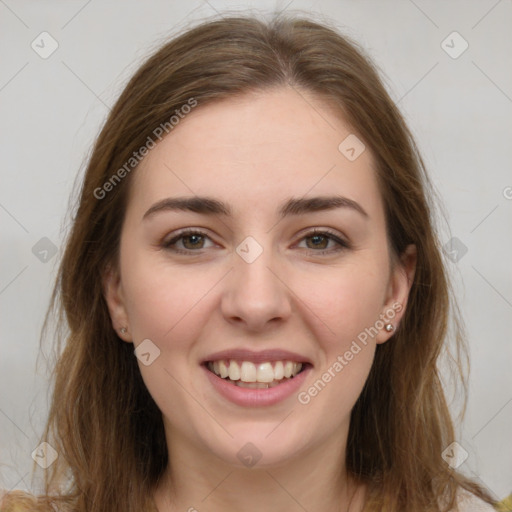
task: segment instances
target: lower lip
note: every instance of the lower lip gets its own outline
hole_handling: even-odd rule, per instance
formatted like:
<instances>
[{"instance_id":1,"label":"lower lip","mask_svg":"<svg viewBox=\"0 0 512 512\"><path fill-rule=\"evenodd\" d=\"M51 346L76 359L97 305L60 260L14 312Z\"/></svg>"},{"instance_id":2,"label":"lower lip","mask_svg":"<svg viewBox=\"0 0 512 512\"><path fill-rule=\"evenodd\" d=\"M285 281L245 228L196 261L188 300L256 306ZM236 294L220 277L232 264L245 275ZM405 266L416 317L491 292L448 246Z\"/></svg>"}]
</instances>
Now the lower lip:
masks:
<instances>
[{"instance_id":1,"label":"lower lip","mask_svg":"<svg viewBox=\"0 0 512 512\"><path fill-rule=\"evenodd\" d=\"M223 397L236 404L241 406L252 407L269 406L280 402L297 392L305 380L307 375L312 368L309 366L294 377L274 387L270 388L257 389L245 388L232 384L213 373L204 366L202 366L209 380L213 386Z\"/></svg>"}]
</instances>

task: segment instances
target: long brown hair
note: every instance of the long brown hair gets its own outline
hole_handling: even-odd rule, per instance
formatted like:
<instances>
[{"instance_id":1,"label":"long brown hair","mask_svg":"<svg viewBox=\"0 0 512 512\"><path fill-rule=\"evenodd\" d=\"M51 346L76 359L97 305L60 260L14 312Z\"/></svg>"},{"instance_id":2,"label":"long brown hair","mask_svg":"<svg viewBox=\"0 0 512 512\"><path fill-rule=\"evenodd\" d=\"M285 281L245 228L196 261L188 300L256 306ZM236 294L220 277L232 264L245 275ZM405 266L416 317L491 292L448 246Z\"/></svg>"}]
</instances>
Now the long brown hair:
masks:
<instances>
[{"instance_id":1,"label":"long brown hair","mask_svg":"<svg viewBox=\"0 0 512 512\"><path fill-rule=\"evenodd\" d=\"M456 438L438 370L438 359L446 342L451 297L430 205L432 190L412 137L398 109L385 90L373 65L356 44L326 25L292 17L279 16L267 22L253 17L231 17L202 23L168 42L144 63L129 82L111 112L95 144L84 178L78 207L60 268L51 306L69 329L55 369L53 400L44 437L60 455L47 472L45 496L34 501L45 511L50 503L75 512L140 511L153 509L152 493L167 464L167 451L161 414L143 383L131 345L120 341L112 327L102 288L102 278L108 265L116 265L121 229L133 170L126 168L121 180L112 178L173 114L193 99L200 106L251 91L284 86L311 93L334 107L370 149L375 157L377 178L384 201L389 241L397 258L408 244L416 244L418 261L406 312L398 331L388 343L378 346L369 378L351 414L346 463L348 471L359 481L367 483L369 491L365 511L437 511L453 507L457 489L463 487L491 502L485 491L445 464L441 452ZM465 353L460 328L455 331L456 352Z\"/></svg>"}]
</instances>

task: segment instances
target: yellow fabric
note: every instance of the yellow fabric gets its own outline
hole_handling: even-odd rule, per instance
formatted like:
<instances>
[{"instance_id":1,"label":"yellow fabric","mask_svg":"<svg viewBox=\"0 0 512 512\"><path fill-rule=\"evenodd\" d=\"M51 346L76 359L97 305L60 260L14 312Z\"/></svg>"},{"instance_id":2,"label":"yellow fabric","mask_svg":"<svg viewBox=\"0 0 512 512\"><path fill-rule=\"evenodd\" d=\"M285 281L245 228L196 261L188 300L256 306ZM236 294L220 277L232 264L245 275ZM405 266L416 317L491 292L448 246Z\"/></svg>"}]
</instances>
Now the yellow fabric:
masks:
<instances>
[{"instance_id":1,"label":"yellow fabric","mask_svg":"<svg viewBox=\"0 0 512 512\"><path fill-rule=\"evenodd\" d=\"M502 512L512 512L512 494L506 498L498 503L496 507L495 507L497 511Z\"/></svg>"}]
</instances>

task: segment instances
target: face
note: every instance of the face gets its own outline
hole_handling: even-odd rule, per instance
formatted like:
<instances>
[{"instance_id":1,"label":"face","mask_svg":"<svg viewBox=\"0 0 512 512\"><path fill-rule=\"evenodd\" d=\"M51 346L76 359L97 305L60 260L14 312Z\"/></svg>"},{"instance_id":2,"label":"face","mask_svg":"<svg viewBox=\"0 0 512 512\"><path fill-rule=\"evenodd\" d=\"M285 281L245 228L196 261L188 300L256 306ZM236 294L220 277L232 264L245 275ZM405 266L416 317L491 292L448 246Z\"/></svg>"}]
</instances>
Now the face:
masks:
<instances>
[{"instance_id":1,"label":"face","mask_svg":"<svg viewBox=\"0 0 512 512\"><path fill-rule=\"evenodd\" d=\"M325 449L341 454L346 441L350 413L369 374L377 344L386 342L393 335L383 327L388 322L397 327L405 306L414 265L412 257L393 265L388 246L383 205L369 148L359 154L353 138L338 146L353 132L333 110L308 93L282 88L198 107L147 155L134 174L121 238L119 267L105 277L105 293L115 330L127 325L128 333L119 335L137 348L139 367L148 390L163 413L171 456L188 447L199 454L241 466L248 457L260 455L259 466L278 464Z\"/></svg>"}]
</instances>

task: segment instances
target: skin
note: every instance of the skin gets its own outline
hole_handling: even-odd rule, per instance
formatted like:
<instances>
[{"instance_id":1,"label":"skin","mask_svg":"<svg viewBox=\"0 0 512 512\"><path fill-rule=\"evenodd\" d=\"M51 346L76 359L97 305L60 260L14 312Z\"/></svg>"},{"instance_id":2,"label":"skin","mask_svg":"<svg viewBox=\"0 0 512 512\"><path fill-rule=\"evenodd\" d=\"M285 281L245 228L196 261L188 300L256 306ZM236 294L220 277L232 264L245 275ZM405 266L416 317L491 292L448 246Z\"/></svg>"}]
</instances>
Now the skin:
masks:
<instances>
[{"instance_id":1,"label":"skin","mask_svg":"<svg viewBox=\"0 0 512 512\"><path fill-rule=\"evenodd\" d=\"M225 400L211 385L199 363L211 353L232 348L291 350L310 359L314 365L300 391L307 390L351 345L358 335L399 302L403 307L391 321L397 327L405 309L416 260L412 245L400 259L391 260L387 239L383 202L377 185L372 154L368 148L354 161L349 161L337 148L353 130L328 106L307 93L288 88L254 93L197 108L151 151L134 174L121 237L119 267L106 273L104 287L114 329L127 328L121 339L136 346L149 338L161 352L149 367L138 362L146 386L163 414L170 460L167 473L154 494L160 512L179 510L310 511L341 510L360 511L365 488L347 477L344 464L350 413L369 374L377 343L386 343L393 334L382 329L308 404L301 404L295 394L275 405L264 407L242 407ZM142 219L146 211L160 200L171 197L210 196L228 204L234 215L208 215L185 211L161 211ZM357 202L368 216L346 207L278 218L278 207L290 198L328 196L338 194ZM208 234L206 238L179 240L173 247L189 251L187 256L162 247L183 228L196 228ZM254 237L264 252L249 264L234 251L247 236ZM263 454L256 466L246 469L236 454L249 441ZM337 242L310 234L312 229L328 228L351 246L339 249Z\"/></svg>"}]
</instances>

